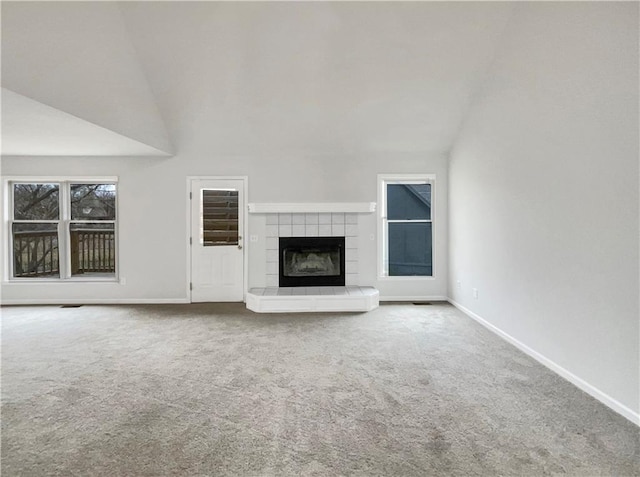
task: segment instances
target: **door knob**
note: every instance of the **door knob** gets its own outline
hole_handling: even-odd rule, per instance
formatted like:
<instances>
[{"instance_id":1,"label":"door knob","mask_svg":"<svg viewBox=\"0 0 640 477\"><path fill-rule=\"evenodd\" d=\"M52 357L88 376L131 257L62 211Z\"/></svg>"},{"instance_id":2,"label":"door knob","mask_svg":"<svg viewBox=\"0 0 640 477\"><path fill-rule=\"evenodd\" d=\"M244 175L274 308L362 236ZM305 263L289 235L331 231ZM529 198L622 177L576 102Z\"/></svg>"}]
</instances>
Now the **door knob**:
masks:
<instances>
[{"instance_id":1,"label":"door knob","mask_svg":"<svg viewBox=\"0 0 640 477\"><path fill-rule=\"evenodd\" d=\"M242 249L242 245L238 245L238 249Z\"/></svg>"}]
</instances>

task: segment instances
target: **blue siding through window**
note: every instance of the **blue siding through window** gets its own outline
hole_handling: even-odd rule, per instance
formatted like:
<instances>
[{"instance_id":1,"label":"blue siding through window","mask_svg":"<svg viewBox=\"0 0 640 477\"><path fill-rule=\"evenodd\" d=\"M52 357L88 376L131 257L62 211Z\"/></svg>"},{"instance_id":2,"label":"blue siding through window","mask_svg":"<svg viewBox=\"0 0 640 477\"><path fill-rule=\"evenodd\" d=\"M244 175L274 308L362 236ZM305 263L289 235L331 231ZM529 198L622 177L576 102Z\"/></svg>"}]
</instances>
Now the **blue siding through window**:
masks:
<instances>
[{"instance_id":1,"label":"blue siding through window","mask_svg":"<svg viewBox=\"0 0 640 477\"><path fill-rule=\"evenodd\" d=\"M388 276L433 276L432 237L432 222L412 222L431 220L431 184L387 184L387 213L388 227Z\"/></svg>"}]
</instances>

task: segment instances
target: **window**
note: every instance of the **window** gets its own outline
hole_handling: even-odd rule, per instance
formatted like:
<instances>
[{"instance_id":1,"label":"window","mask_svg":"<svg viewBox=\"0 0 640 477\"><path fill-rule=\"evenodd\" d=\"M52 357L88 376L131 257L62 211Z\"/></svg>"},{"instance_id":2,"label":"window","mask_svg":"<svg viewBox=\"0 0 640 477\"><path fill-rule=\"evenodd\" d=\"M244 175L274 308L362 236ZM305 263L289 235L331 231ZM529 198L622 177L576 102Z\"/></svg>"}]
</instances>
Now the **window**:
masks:
<instances>
[{"instance_id":1,"label":"window","mask_svg":"<svg viewBox=\"0 0 640 477\"><path fill-rule=\"evenodd\" d=\"M84 277L94 279L112 279L116 277L116 184L114 180L63 180L21 181L9 181L10 210L9 227L11 239L11 278L18 280L27 278L50 279L64 279Z\"/></svg>"},{"instance_id":2,"label":"window","mask_svg":"<svg viewBox=\"0 0 640 477\"><path fill-rule=\"evenodd\" d=\"M202 189L201 192L201 231L200 242L204 247L214 246L238 245L240 238L238 232L238 191L234 190L208 189Z\"/></svg>"},{"instance_id":3,"label":"window","mask_svg":"<svg viewBox=\"0 0 640 477\"><path fill-rule=\"evenodd\" d=\"M433 277L433 194L434 176L408 175L405 176L379 176L379 197L381 234L380 273L381 277Z\"/></svg>"}]
</instances>

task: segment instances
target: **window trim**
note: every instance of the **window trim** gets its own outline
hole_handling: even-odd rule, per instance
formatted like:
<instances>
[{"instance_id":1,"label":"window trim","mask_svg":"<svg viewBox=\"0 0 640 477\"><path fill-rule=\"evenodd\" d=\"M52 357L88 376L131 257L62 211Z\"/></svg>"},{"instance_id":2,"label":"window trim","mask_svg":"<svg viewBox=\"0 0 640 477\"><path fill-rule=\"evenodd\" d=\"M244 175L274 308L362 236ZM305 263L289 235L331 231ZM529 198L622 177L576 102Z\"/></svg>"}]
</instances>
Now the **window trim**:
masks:
<instances>
[{"instance_id":1,"label":"window trim","mask_svg":"<svg viewBox=\"0 0 640 477\"><path fill-rule=\"evenodd\" d=\"M377 264L377 279L380 281L432 281L437 279L436 252L437 223L436 214L436 174L414 174L377 174L377 194L378 204L377 223L378 231ZM386 225L389 221L386 218L387 209L386 198L386 185L393 182L399 182L405 184L417 183L416 184L428 182L431 186L431 205L432 243L432 276L389 276L385 271L384 263L387 252L387 229ZM425 220L415 220L415 222L430 222ZM390 222L398 222L393 220Z\"/></svg>"},{"instance_id":2,"label":"window trim","mask_svg":"<svg viewBox=\"0 0 640 477\"><path fill-rule=\"evenodd\" d=\"M51 284L74 283L115 283L120 282L119 237L119 183L118 176L9 176L2 179L3 194L3 223L2 232L4 236L2 241L3 247L1 251L4 260L2 284ZM45 222L58 223L58 237L60 277L23 278L13 276L13 236L10 228L14 222L23 223L32 221L14 221L13 194L13 183L37 184L42 183L59 183L59 219L38 221ZM93 221L85 221L71 220L70 201L70 184L116 184L116 220L105 222L114 224L115 247L115 273L113 277L95 277L71 276L71 255L69 250L68 235L65 230L71 223L82 222L96 223Z\"/></svg>"}]
</instances>

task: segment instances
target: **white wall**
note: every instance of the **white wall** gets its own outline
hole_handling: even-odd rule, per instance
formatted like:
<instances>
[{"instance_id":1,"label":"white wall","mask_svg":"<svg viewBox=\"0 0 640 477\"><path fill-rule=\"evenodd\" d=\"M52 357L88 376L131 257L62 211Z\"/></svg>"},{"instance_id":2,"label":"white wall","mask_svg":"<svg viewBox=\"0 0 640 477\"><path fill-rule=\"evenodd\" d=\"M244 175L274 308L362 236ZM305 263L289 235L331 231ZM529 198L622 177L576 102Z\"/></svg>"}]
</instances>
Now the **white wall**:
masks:
<instances>
[{"instance_id":1,"label":"white wall","mask_svg":"<svg viewBox=\"0 0 640 477\"><path fill-rule=\"evenodd\" d=\"M450 290L453 300L571 374L583 387L629 417L639 412L639 273L638 142L638 4L634 3L525 3L517 7L485 84L470 111L450 159ZM478 299L472 297L472 288L478 288Z\"/></svg>"},{"instance_id":2,"label":"white wall","mask_svg":"<svg viewBox=\"0 0 640 477\"><path fill-rule=\"evenodd\" d=\"M424 173L436 175L436 278L426 282L377 281L377 226L375 214L363 215L359 221L359 273L362 284L378 286L382 297L445 297L447 285L447 155L477 81L489 61L511 6L494 3L314 3L134 2L117 5L86 2L3 4L3 81L29 97L47 97L62 111L76 105L79 116L112 119L131 108L130 122L145 127L151 96L164 119L177 155L169 159L3 157L2 175L116 175L120 177L120 271L127 283L114 285L2 285L3 300L95 299L174 300L186 299L186 177L201 175L248 175L250 202L377 202L377 173ZM249 285L259 286L265 274L264 242L248 244L250 264ZM250 216L248 233L263 236L264 217Z\"/></svg>"},{"instance_id":3,"label":"white wall","mask_svg":"<svg viewBox=\"0 0 640 477\"><path fill-rule=\"evenodd\" d=\"M276 174L269 179L265 172L250 176L251 202L377 202L377 174L410 173L436 174L434 240L436 269L433 280L407 280L379 279L377 275L378 233L377 213L358 214L358 272L360 285L375 286L380 292L381 299L445 299L447 295L448 257L448 215L447 211L448 197L448 177L447 162L444 156L398 153L394 154L373 154L362 157L343 156L330 158L314 157L310 164L304 161L296 161L297 166L292 175L280 177ZM265 235L266 215L251 215L249 224L253 234L259 234L261 242L250 247L250 286L262 287L267 285L266 278L264 247L262 239ZM276 169L279 163L277 159L273 159ZM284 185L272 187L271 182ZM316 186L322 189L314 192ZM297 186L303 190L296 191Z\"/></svg>"},{"instance_id":4,"label":"white wall","mask_svg":"<svg viewBox=\"0 0 640 477\"><path fill-rule=\"evenodd\" d=\"M359 272L361 284L378 286L382 296L433 297L446 297L447 277L447 162L445 156L398 153L364 156L261 156L207 157L203 154L183 155L165 159L131 158L112 158L2 157L2 177L49 175L119 176L119 271L126 283L79 284L75 283L39 284L2 283L2 302L39 302L164 301L187 300L187 263L186 244L188 240L186 177L198 175L247 175L249 179L249 202L377 202L377 173L434 173L438 179L437 216L443 218L436 225L436 258L440 269L435 280L427 282L404 282L399 285L378 282L376 266L377 242L369 240L370 234L377 234L375 214L362 215L359 219ZM249 244L249 286L265 286L264 216L250 215L248 234L259 235L259 242Z\"/></svg>"},{"instance_id":5,"label":"white wall","mask_svg":"<svg viewBox=\"0 0 640 477\"><path fill-rule=\"evenodd\" d=\"M171 146L164 123L134 48L130 41L118 5L114 2L2 2L2 86L32 99L166 152L171 152Z\"/></svg>"},{"instance_id":6,"label":"white wall","mask_svg":"<svg viewBox=\"0 0 640 477\"><path fill-rule=\"evenodd\" d=\"M390 161L397 152L448 154L475 86L491 57L511 7L507 3L487 2L122 2L121 8L128 30L177 150L182 153L239 155L300 157L319 154L336 158L384 152Z\"/></svg>"},{"instance_id":7,"label":"white wall","mask_svg":"<svg viewBox=\"0 0 640 477\"><path fill-rule=\"evenodd\" d=\"M3 267L2 302L25 301L59 303L68 301L79 302L101 302L115 299L140 301L147 300L165 300L174 301L186 297L185 284L186 264L185 251L186 221L186 179L171 177L167 170L159 171L158 166L164 165L158 159L136 158L112 158L2 157L2 178L15 175L28 176L118 176L119 271L126 283L70 283L66 282L35 284L31 283L7 283Z\"/></svg>"}]
</instances>

